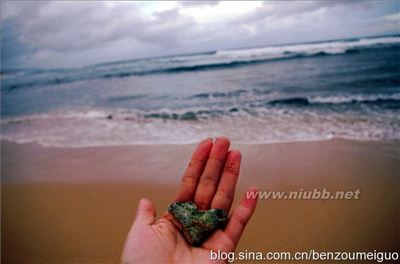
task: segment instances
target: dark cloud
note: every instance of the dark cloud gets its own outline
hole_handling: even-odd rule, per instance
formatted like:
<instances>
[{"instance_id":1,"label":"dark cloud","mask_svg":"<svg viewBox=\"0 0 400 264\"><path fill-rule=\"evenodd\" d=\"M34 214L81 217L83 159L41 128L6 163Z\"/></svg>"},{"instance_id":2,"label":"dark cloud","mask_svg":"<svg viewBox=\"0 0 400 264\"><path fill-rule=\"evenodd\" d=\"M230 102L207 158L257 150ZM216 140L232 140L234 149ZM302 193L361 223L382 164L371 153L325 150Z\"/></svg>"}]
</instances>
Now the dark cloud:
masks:
<instances>
[{"instance_id":1,"label":"dark cloud","mask_svg":"<svg viewBox=\"0 0 400 264\"><path fill-rule=\"evenodd\" d=\"M110 41L118 40L132 34L136 34L140 32L140 28L145 26L146 23L143 18L139 16L137 12L127 12L126 7L119 5L108 8L104 6L100 6L93 2L62 2L47 2L35 9L24 8L19 11L19 26L20 40L24 43L28 43L33 46L44 47L53 51L67 51L92 48L99 45L103 45ZM21 5L25 5L18 2Z\"/></svg>"},{"instance_id":2,"label":"dark cloud","mask_svg":"<svg viewBox=\"0 0 400 264\"><path fill-rule=\"evenodd\" d=\"M32 54L36 59L41 60L63 54L82 53L94 53L91 51L113 46L117 43L131 43L131 45L124 45L128 56L136 56L142 53L140 49L145 45L167 47L173 45L179 46L180 41L185 41L188 31L194 24L193 19L180 14L178 9L159 12L149 15L144 13L140 5L130 2L126 2L108 5L104 2L82 2L78 1L70 2L65 1L55 2L19 2L8 2L6 8L9 14L3 20L8 21L14 20L14 23L5 23L6 30L14 34L12 41L9 36L2 44L7 52L6 59L16 55L18 49L22 51L24 46L30 46L30 51L39 50L36 54ZM19 43L19 48L11 49L10 42ZM97 60L93 58L90 62Z\"/></svg>"},{"instance_id":3,"label":"dark cloud","mask_svg":"<svg viewBox=\"0 0 400 264\"><path fill-rule=\"evenodd\" d=\"M31 47L22 44L19 40L19 35L14 29L16 26L16 21L13 19L9 19L6 21L2 22L1 27L1 59L2 65L4 64L12 66L17 65L17 62L23 58L23 56L28 54L33 51Z\"/></svg>"},{"instance_id":4,"label":"dark cloud","mask_svg":"<svg viewBox=\"0 0 400 264\"><path fill-rule=\"evenodd\" d=\"M34 46L43 47L53 51L66 51L87 49L91 49L101 45L105 45L109 42L114 42L126 39L132 39L142 42L153 42L157 44L161 40L171 41L168 36L174 37L178 41L176 37L193 23L192 19L180 15L177 9L156 13L151 17L145 15L140 11L140 7L132 3L108 6L104 3L94 2L47 2L38 7L33 10L23 5L18 11L20 40L24 43L28 43Z\"/></svg>"},{"instance_id":5,"label":"dark cloud","mask_svg":"<svg viewBox=\"0 0 400 264\"><path fill-rule=\"evenodd\" d=\"M221 8L217 1L199 1L181 2L162 11L153 8L159 3L131 2L61 1L1 1L1 27L2 65L41 66L53 66L58 65L75 66L115 60L220 49L256 45L275 44L285 42L299 42L313 40L385 33L396 30L396 21L385 20L384 16L398 12L398 1L377 1L373 2L357 1L267 1L253 11L233 17L226 16L209 22L199 22L185 10L205 12L205 9L191 7L208 7L207 12L214 8ZM372 22L371 15L377 18Z\"/></svg>"}]
</instances>

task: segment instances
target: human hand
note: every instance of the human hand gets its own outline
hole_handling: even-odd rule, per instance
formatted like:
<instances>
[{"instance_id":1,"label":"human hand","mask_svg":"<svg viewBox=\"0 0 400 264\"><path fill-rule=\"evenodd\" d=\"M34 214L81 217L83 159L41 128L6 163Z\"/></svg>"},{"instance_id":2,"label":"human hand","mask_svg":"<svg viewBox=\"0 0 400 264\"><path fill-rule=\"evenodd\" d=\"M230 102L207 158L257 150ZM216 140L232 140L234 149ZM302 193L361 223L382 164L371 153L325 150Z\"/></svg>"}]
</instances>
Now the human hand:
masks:
<instances>
[{"instance_id":1,"label":"human hand","mask_svg":"<svg viewBox=\"0 0 400 264\"><path fill-rule=\"evenodd\" d=\"M144 198L140 200L135 219L127 237L122 255L122 263L209 263L216 262L210 259L210 251L233 252L237 245L244 229L256 206L257 200L243 197L236 209L234 209L224 230L218 229L199 247L192 247L180 232L180 226L176 219L167 211L157 222L155 209L150 200ZM181 184L175 196L174 201L193 201L200 210L207 210L211 208L218 208L229 212L234 198L236 184L239 174L241 158L241 153L236 150L229 150L230 143L228 138L216 138L215 144L210 137L202 141L195 150L181 180ZM248 190L255 191L255 187Z\"/></svg>"}]
</instances>

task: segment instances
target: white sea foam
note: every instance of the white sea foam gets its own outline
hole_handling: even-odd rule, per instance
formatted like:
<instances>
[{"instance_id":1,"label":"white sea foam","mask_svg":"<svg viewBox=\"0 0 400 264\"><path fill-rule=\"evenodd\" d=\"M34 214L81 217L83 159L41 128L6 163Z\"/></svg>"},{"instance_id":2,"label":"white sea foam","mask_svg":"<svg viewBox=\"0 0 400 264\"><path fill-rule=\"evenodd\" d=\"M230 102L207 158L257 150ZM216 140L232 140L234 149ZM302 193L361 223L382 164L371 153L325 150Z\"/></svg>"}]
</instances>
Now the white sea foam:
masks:
<instances>
[{"instance_id":1,"label":"white sea foam","mask_svg":"<svg viewBox=\"0 0 400 264\"><path fill-rule=\"evenodd\" d=\"M390 100L388 99L396 100L400 100L400 93L396 93L394 94L385 94L363 95L350 95L328 96L321 96L309 97L308 99L310 103L326 103L337 104L355 102L371 102L379 100Z\"/></svg>"},{"instance_id":2,"label":"white sea foam","mask_svg":"<svg viewBox=\"0 0 400 264\"><path fill-rule=\"evenodd\" d=\"M26 80L21 76L2 79L2 130L1 138L18 142L38 142L44 145L77 147L82 146L139 144L181 144L192 143L208 136L228 135L234 142L251 144L348 138L363 140L400 140L400 96L396 72L398 65L392 44L400 44L400 37L380 38L278 46L247 49L225 50L205 54L146 59L126 62L100 65L66 71L54 70L37 74L27 74ZM314 71L300 68L298 74L292 74L291 61L279 62L280 67L254 67L223 72L204 72L197 76L181 74L169 74L119 79L134 74L159 73L166 70L172 72L205 70L209 65L228 67L237 63L295 56L311 56L321 53L338 54L353 49L372 47L376 45L388 45L389 49L375 50L377 54L384 54L375 63L376 53L367 52L366 61L354 61L354 68L345 66L353 57L341 56L341 62L325 69L324 58L316 62ZM116 79L83 81L74 85L59 85L64 82L104 77ZM321 83L321 76L328 76ZM45 111L39 114L31 114L40 111ZM86 105L94 106L80 109Z\"/></svg>"},{"instance_id":3,"label":"white sea foam","mask_svg":"<svg viewBox=\"0 0 400 264\"><path fill-rule=\"evenodd\" d=\"M302 44L275 46L245 49L227 50L220 50L216 52L216 56L227 57L234 59L243 58L274 58L287 57L291 54L296 54L311 55L323 52L329 54L340 54L345 52L350 49L367 47L382 44L395 44L400 43L400 37L381 37L383 38L360 39L356 41L340 41L316 43Z\"/></svg>"},{"instance_id":4,"label":"white sea foam","mask_svg":"<svg viewBox=\"0 0 400 264\"><path fill-rule=\"evenodd\" d=\"M371 112L358 117L338 113L329 115L320 114L310 111L259 108L256 115L252 115L245 112L230 116L226 115L214 118L184 121L180 120L156 118L144 118L144 111L132 111L109 109L61 111L16 118L9 118L1 120L2 128L1 138L21 143L36 142L46 146L55 146L74 147L108 145L153 144L184 144L196 142L206 137L225 135L230 137L232 141L247 144L255 144L283 142L324 140L334 138L348 138L360 140L400 140L400 118L394 113L381 113ZM106 118L111 115L111 119Z\"/></svg>"}]
</instances>

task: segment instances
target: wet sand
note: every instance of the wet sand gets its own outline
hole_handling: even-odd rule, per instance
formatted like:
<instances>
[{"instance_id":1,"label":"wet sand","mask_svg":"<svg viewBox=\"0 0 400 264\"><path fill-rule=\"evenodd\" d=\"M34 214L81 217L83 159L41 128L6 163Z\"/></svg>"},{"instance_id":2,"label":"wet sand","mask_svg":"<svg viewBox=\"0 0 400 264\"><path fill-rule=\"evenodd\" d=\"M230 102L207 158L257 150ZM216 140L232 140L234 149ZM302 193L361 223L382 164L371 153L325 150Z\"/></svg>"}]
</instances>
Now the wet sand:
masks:
<instances>
[{"instance_id":1,"label":"wet sand","mask_svg":"<svg viewBox=\"0 0 400 264\"><path fill-rule=\"evenodd\" d=\"M42 147L36 144L18 144L2 141L1 245L2 263L52 262L107 263L118 262L125 237L133 218L138 200L144 196L152 200L161 216L174 193L194 145L133 146L73 148ZM366 251L371 250L394 251L400 248L399 216L400 184L399 168L400 148L399 142L361 142L346 140L329 140L331 141L232 146L242 151L243 161L236 201L247 186L256 185L265 190L286 190L326 188L332 191L361 189L360 200L260 200L254 216L245 232L237 250L262 251L296 251L312 249L322 251Z\"/></svg>"}]
</instances>

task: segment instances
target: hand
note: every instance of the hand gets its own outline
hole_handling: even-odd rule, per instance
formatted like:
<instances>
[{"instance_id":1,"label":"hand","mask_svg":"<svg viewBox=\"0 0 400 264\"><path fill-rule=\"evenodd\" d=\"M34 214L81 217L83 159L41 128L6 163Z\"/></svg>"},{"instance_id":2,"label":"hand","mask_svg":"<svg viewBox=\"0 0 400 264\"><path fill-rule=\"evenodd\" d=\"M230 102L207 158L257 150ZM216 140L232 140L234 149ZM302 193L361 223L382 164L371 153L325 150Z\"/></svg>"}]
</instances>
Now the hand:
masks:
<instances>
[{"instance_id":1,"label":"hand","mask_svg":"<svg viewBox=\"0 0 400 264\"><path fill-rule=\"evenodd\" d=\"M125 243L122 258L122 263L208 263L213 262L210 258L210 250L216 251L231 252L235 250L243 231L255 208L257 200L244 197L240 202L237 208L231 213L230 218L224 230L218 229L199 247L192 247L185 239L181 232L176 219L167 211L160 220L155 221L156 214L155 209L151 202L144 198L140 200L135 219ZM192 155L191 160L182 178L180 186L173 201L194 201L198 208L202 210L207 210L211 208L217 208L229 211L233 202L236 184L239 174L241 158L241 153L236 150L229 150L230 143L228 138L217 138L214 144L211 138L202 141ZM255 191L255 187L248 190Z\"/></svg>"}]
</instances>

